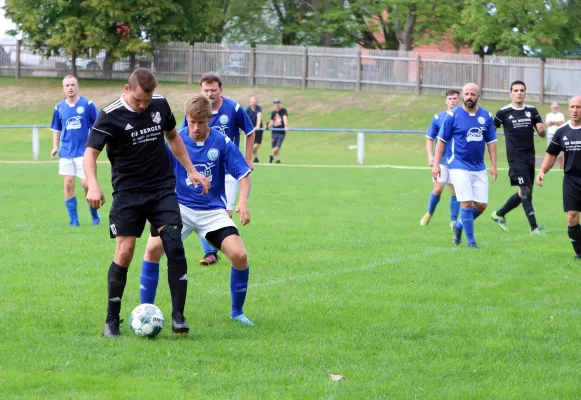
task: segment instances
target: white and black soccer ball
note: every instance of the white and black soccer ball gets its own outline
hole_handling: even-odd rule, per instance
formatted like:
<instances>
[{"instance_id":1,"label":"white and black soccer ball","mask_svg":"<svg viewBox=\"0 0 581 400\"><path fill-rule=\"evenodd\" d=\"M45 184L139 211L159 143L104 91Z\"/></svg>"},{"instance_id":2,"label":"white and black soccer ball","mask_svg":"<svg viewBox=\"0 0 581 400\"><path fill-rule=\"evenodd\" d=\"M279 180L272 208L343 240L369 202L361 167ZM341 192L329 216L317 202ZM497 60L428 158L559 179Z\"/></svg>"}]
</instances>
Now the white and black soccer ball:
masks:
<instances>
[{"instance_id":1,"label":"white and black soccer ball","mask_svg":"<svg viewBox=\"0 0 581 400\"><path fill-rule=\"evenodd\" d=\"M136 335L140 336L144 336L152 338L156 336L163 329L164 323L164 317L160 309L156 305L144 303L137 306L131 313L129 320L129 324Z\"/></svg>"}]
</instances>

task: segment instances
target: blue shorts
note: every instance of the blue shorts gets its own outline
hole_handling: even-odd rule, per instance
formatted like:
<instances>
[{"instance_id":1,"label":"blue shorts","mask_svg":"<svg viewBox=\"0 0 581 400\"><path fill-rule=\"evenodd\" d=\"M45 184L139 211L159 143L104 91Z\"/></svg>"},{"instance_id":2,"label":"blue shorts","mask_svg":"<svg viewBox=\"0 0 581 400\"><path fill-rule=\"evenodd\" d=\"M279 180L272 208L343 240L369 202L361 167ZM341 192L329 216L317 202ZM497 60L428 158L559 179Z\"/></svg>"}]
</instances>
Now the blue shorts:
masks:
<instances>
[{"instance_id":1,"label":"blue shorts","mask_svg":"<svg viewBox=\"0 0 581 400\"><path fill-rule=\"evenodd\" d=\"M285 133L272 132L272 148L278 147L279 148L281 147L283 142L285 138Z\"/></svg>"}]
</instances>

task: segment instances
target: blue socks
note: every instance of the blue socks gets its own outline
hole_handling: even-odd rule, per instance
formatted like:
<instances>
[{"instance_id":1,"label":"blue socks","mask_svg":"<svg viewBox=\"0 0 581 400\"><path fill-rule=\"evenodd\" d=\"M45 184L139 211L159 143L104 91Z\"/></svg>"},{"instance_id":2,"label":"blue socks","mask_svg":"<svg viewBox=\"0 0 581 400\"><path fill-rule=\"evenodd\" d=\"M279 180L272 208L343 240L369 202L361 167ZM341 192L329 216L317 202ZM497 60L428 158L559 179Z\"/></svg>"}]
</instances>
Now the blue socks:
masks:
<instances>
[{"instance_id":1,"label":"blue socks","mask_svg":"<svg viewBox=\"0 0 581 400\"><path fill-rule=\"evenodd\" d=\"M477 211L474 207L470 209L460 208L460 223L456 225L459 228L463 228L467 238L468 243L475 243L474 230L474 220L478 218L483 212Z\"/></svg>"},{"instance_id":2,"label":"blue socks","mask_svg":"<svg viewBox=\"0 0 581 400\"><path fill-rule=\"evenodd\" d=\"M208 243L204 238L200 238L201 245L205 255L212 254L217 254L217 250Z\"/></svg>"},{"instance_id":3,"label":"blue socks","mask_svg":"<svg viewBox=\"0 0 581 400\"><path fill-rule=\"evenodd\" d=\"M65 206L68 212L69 216L69 222L71 226L78 226L79 224L78 214L77 209L77 201L76 197L73 197L65 201Z\"/></svg>"},{"instance_id":4,"label":"blue socks","mask_svg":"<svg viewBox=\"0 0 581 400\"><path fill-rule=\"evenodd\" d=\"M460 209L460 204L457 200L456 196L454 195L450 197L450 220L453 221L457 221Z\"/></svg>"},{"instance_id":5,"label":"blue socks","mask_svg":"<svg viewBox=\"0 0 581 400\"><path fill-rule=\"evenodd\" d=\"M433 215L440 200L441 195L435 195L432 191L430 194L428 208L427 212L432 215Z\"/></svg>"},{"instance_id":6,"label":"blue socks","mask_svg":"<svg viewBox=\"0 0 581 400\"><path fill-rule=\"evenodd\" d=\"M140 298L141 304L145 303L154 304L159 277L159 263L153 263L143 260L140 281Z\"/></svg>"},{"instance_id":7,"label":"blue socks","mask_svg":"<svg viewBox=\"0 0 581 400\"><path fill-rule=\"evenodd\" d=\"M242 310L245 300L247 291L249 276L249 268L242 271L235 269L233 266L231 269L231 275L230 286L232 302L232 310L231 317L233 318L244 313Z\"/></svg>"}]
</instances>

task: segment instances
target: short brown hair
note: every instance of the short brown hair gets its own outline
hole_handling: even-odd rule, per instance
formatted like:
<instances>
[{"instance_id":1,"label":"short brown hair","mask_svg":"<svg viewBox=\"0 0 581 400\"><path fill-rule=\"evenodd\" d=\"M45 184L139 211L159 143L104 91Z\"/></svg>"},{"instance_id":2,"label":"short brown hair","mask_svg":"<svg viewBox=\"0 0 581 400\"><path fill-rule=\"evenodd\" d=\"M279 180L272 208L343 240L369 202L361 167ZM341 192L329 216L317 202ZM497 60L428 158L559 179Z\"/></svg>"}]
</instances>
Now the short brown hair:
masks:
<instances>
[{"instance_id":1,"label":"short brown hair","mask_svg":"<svg viewBox=\"0 0 581 400\"><path fill-rule=\"evenodd\" d=\"M455 95L459 96L459 91L457 90L448 90L445 95L446 97L450 96Z\"/></svg>"},{"instance_id":2,"label":"short brown hair","mask_svg":"<svg viewBox=\"0 0 581 400\"><path fill-rule=\"evenodd\" d=\"M128 84L131 90L135 90L139 85L144 92L149 93L153 92L157 86L157 81L155 77L152 72L145 68L137 68L131 75L128 81Z\"/></svg>"},{"instance_id":3,"label":"short brown hair","mask_svg":"<svg viewBox=\"0 0 581 400\"><path fill-rule=\"evenodd\" d=\"M201 78L200 79L200 86L201 86L203 82L208 83L210 83L217 82L220 88L222 87L222 82L220 76L216 73L212 72L208 72L208 73L203 74Z\"/></svg>"},{"instance_id":4,"label":"short brown hair","mask_svg":"<svg viewBox=\"0 0 581 400\"><path fill-rule=\"evenodd\" d=\"M211 102L209 98L203 94L196 94L188 99L185 106L185 114L195 121L210 120L212 115L212 109Z\"/></svg>"}]
</instances>

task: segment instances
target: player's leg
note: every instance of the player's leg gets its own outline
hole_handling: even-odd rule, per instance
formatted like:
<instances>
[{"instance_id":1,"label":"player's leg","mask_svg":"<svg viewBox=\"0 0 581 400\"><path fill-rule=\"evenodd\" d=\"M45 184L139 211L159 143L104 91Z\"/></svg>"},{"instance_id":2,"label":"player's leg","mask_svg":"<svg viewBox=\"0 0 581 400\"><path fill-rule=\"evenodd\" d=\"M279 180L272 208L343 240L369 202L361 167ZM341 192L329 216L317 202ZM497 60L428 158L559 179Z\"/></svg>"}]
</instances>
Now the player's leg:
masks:
<instances>
[{"instance_id":1,"label":"player's leg","mask_svg":"<svg viewBox=\"0 0 581 400\"><path fill-rule=\"evenodd\" d=\"M458 219L460 209L460 205L457 199L456 194L454 187L454 186L451 182L451 180L449 180L450 194L451 192L450 203L450 226L453 230L453 227Z\"/></svg>"},{"instance_id":2,"label":"player's leg","mask_svg":"<svg viewBox=\"0 0 581 400\"><path fill-rule=\"evenodd\" d=\"M253 148L253 154L254 158L253 162L255 163L259 163L258 155L258 151L262 141L263 131L264 130L259 130L255 131L255 140Z\"/></svg>"},{"instance_id":3,"label":"player's leg","mask_svg":"<svg viewBox=\"0 0 581 400\"><path fill-rule=\"evenodd\" d=\"M172 329L174 333L187 333L189 329L184 316L184 312L187 294L187 262L181 234L182 234L182 221L176 195L174 191L170 189L166 189L159 193L150 201L147 212L147 218L158 233L161 239L164 251L166 255L168 264L168 280L172 302Z\"/></svg>"},{"instance_id":4,"label":"player's leg","mask_svg":"<svg viewBox=\"0 0 581 400\"><path fill-rule=\"evenodd\" d=\"M473 208L471 211L471 216L467 218L466 224L463 220L463 224L467 239L469 248L477 248L474 232L474 221L486 210L488 201L488 178L486 170L481 171L471 171L470 173L472 184L472 188Z\"/></svg>"},{"instance_id":5,"label":"player's leg","mask_svg":"<svg viewBox=\"0 0 581 400\"><path fill-rule=\"evenodd\" d=\"M221 209L211 213L207 213L205 220L201 225L200 234L204 234L207 240L214 246L222 251L231 262L231 273L230 286L232 306L230 318L245 325L251 326L255 325L244 315L243 308L246 297L248 286L249 273L248 256L245 247L236 227L230 218Z\"/></svg>"},{"instance_id":6,"label":"player's leg","mask_svg":"<svg viewBox=\"0 0 581 400\"><path fill-rule=\"evenodd\" d=\"M472 202L473 194L471 178L468 171L457 169L449 169L450 178L455 189L457 200L460 205L460 219L454 224L453 229L454 234L453 242L457 247L461 242L461 238L465 223L473 226L473 214L472 210L473 206Z\"/></svg>"},{"instance_id":7,"label":"player's leg","mask_svg":"<svg viewBox=\"0 0 581 400\"><path fill-rule=\"evenodd\" d=\"M76 175L79 179L84 189L85 197L88 191L88 184L87 182L83 164L83 157L77 157L73 159ZM89 206L90 211L93 225L99 225L101 220L100 221L100 216L97 210Z\"/></svg>"},{"instance_id":8,"label":"player's leg","mask_svg":"<svg viewBox=\"0 0 581 400\"><path fill-rule=\"evenodd\" d=\"M121 322L120 315L121 305L127 277L127 272L133 257L135 247L136 237L140 237L145 225L145 217L141 211L141 205L132 194L120 192L114 196L109 216L110 221L110 234L111 238L115 238L116 246L114 259L110 266L108 274L108 306L104 332L105 337L112 337L120 335L119 326Z\"/></svg>"},{"instance_id":9,"label":"player's leg","mask_svg":"<svg viewBox=\"0 0 581 400\"><path fill-rule=\"evenodd\" d=\"M59 175L63 176L64 188L64 201L67 212L69 216L69 225L73 227L79 226L79 221L77 207L77 199L75 193L75 185L74 181L75 175L75 169L73 159L69 158L59 158Z\"/></svg>"},{"instance_id":10,"label":"player's leg","mask_svg":"<svg viewBox=\"0 0 581 400\"><path fill-rule=\"evenodd\" d=\"M570 239L572 245L575 252L575 259L581 259L581 226L579 223L579 211L568 211L567 213L568 231L568 235Z\"/></svg>"},{"instance_id":11,"label":"player's leg","mask_svg":"<svg viewBox=\"0 0 581 400\"><path fill-rule=\"evenodd\" d=\"M503 231L509 231L509 230L506 224L506 214L516 208L521 204L522 200L519 192L512 194L502 207L495 212L492 213L491 218ZM522 176L522 169L514 165L510 167L509 174L510 181L512 186L518 186L524 184L524 179Z\"/></svg>"},{"instance_id":12,"label":"player's leg","mask_svg":"<svg viewBox=\"0 0 581 400\"><path fill-rule=\"evenodd\" d=\"M433 189L430 193L427 210L423 217L421 218L420 223L421 226L425 226L428 225L433 215L440 200L443 189L445 184L439 180L442 178L440 176L437 181L433 182Z\"/></svg>"},{"instance_id":13,"label":"player's leg","mask_svg":"<svg viewBox=\"0 0 581 400\"><path fill-rule=\"evenodd\" d=\"M581 227L579 223L579 213L581 210L581 185L565 175L563 182L563 206L564 210L567 214L568 231L568 235L575 252L575 259L581 259Z\"/></svg>"},{"instance_id":14,"label":"player's leg","mask_svg":"<svg viewBox=\"0 0 581 400\"><path fill-rule=\"evenodd\" d=\"M281 162L280 156L280 152L283 142L285 138L285 134L279 134L277 140L276 147L273 151L276 161L274 162L280 164Z\"/></svg>"}]
</instances>

